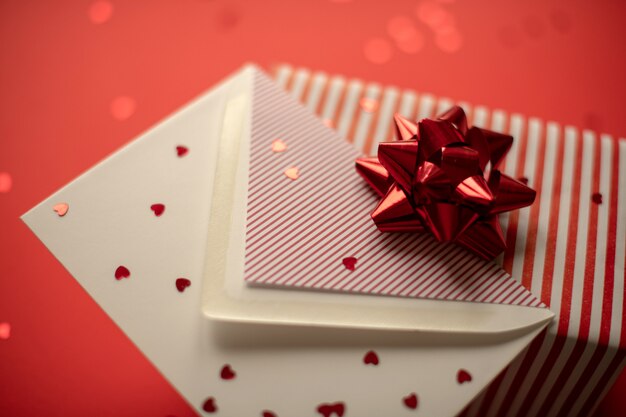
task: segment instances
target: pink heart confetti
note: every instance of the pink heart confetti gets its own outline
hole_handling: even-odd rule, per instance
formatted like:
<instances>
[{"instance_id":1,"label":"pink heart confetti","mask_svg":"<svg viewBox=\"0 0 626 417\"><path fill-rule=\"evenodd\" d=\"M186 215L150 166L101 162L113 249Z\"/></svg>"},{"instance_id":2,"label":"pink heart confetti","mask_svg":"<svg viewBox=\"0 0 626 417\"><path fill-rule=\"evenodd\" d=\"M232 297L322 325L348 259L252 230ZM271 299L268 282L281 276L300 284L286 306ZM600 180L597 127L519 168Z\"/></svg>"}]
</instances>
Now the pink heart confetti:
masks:
<instances>
[{"instance_id":1,"label":"pink heart confetti","mask_svg":"<svg viewBox=\"0 0 626 417\"><path fill-rule=\"evenodd\" d=\"M284 152L287 148L287 146L282 140L278 139L277 139L272 142L272 151L276 153Z\"/></svg>"},{"instance_id":2,"label":"pink heart confetti","mask_svg":"<svg viewBox=\"0 0 626 417\"><path fill-rule=\"evenodd\" d=\"M118 266L116 270L114 275L117 280L120 280L124 278L129 278L130 276L130 271L124 266Z\"/></svg>"},{"instance_id":3,"label":"pink heart confetti","mask_svg":"<svg viewBox=\"0 0 626 417\"><path fill-rule=\"evenodd\" d=\"M183 278L177 278L175 282L176 287L178 291L182 293L185 289L191 285L191 281L189 279Z\"/></svg>"},{"instance_id":4,"label":"pink heart confetti","mask_svg":"<svg viewBox=\"0 0 626 417\"><path fill-rule=\"evenodd\" d=\"M347 257L343 259L342 262L346 269L351 270L349 271L354 271L356 268L357 259L354 257Z\"/></svg>"},{"instance_id":5,"label":"pink heart confetti","mask_svg":"<svg viewBox=\"0 0 626 417\"><path fill-rule=\"evenodd\" d=\"M365 355L363 359L364 364L369 365L378 365L379 363L379 358L375 351L369 350Z\"/></svg>"},{"instance_id":6,"label":"pink heart confetti","mask_svg":"<svg viewBox=\"0 0 626 417\"><path fill-rule=\"evenodd\" d=\"M229 364L227 364L222 367L220 374L220 377L224 380L231 380L235 378L236 374Z\"/></svg>"},{"instance_id":7,"label":"pink heart confetti","mask_svg":"<svg viewBox=\"0 0 626 417\"><path fill-rule=\"evenodd\" d=\"M176 150L177 154L178 157L182 157L186 155L188 152L189 151L187 147L180 145L178 146L176 146Z\"/></svg>"},{"instance_id":8,"label":"pink heart confetti","mask_svg":"<svg viewBox=\"0 0 626 417\"><path fill-rule=\"evenodd\" d=\"M457 381L460 385L461 384L472 381L472 377L470 373L466 370L464 369L460 369L457 374Z\"/></svg>"},{"instance_id":9,"label":"pink heart confetti","mask_svg":"<svg viewBox=\"0 0 626 417\"><path fill-rule=\"evenodd\" d=\"M216 402L216 400L212 397L208 397L205 401L202 408L205 412L209 413L213 413L217 412L218 408Z\"/></svg>"},{"instance_id":10,"label":"pink heart confetti","mask_svg":"<svg viewBox=\"0 0 626 417\"><path fill-rule=\"evenodd\" d=\"M9 339L10 338L11 328L10 324L7 322L3 322L1 323L0 324L0 339L5 340Z\"/></svg>"},{"instance_id":11,"label":"pink heart confetti","mask_svg":"<svg viewBox=\"0 0 626 417\"><path fill-rule=\"evenodd\" d=\"M155 203L150 206L150 208L154 213L156 217L160 217L163 213L165 209L165 205L164 205L160 203Z\"/></svg>"},{"instance_id":12,"label":"pink heart confetti","mask_svg":"<svg viewBox=\"0 0 626 417\"><path fill-rule=\"evenodd\" d=\"M412 393L403 398L403 401L406 407L407 407L411 409L416 409L418 405L418 398L416 394Z\"/></svg>"},{"instance_id":13,"label":"pink heart confetti","mask_svg":"<svg viewBox=\"0 0 626 417\"><path fill-rule=\"evenodd\" d=\"M299 169L296 167L290 167L285 170L284 173L289 179L293 180L297 180L299 177Z\"/></svg>"},{"instance_id":14,"label":"pink heart confetti","mask_svg":"<svg viewBox=\"0 0 626 417\"><path fill-rule=\"evenodd\" d=\"M53 206L53 210L57 213L59 217L61 217L65 216L69 209L69 205L66 203L59 203Z\"/></svg>"}]
</instances>

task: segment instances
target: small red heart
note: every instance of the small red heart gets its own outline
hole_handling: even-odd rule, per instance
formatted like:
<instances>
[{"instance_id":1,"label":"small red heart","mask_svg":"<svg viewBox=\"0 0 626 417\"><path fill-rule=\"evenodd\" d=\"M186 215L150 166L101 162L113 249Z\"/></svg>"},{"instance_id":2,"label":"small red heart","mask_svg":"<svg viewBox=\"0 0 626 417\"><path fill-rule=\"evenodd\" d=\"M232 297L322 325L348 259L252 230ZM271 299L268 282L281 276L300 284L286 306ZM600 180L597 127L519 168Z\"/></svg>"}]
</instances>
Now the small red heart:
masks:
<instances>
[{"instance_id":1,"label":"small red heart","mask_svg":"<svg viewBox=\"0 0 626 417\"><path fill-rule=\"evenodd\" d=\"M262 412L262 416L265 417L277 417L277 415L271 411L265 410Z\"/></svg>"},{"instance_id":2,"label":"small red heart","mask_svg":"<svg viewBox=\"0 0 626 417\"><path fill-rule=\"evenodd\" d=\"M416 409L418 405L418 398L416 394L412 393L407 396L403 398L403 403L404 401L405 406L411 409Z\"/></svg>"},{"instance_id":3,"label":"small red heart","mask_svg":"<svg viewBox=\"0 0 626 417\"><path fill-rule=\"evenodd\" d=\"M188 148L184 146L180 146L180 145L176 147L177 155L178 157L182 157L188 153Z\"/></svg>"},{"instance_id":4,"label":"small red heart","mask_svg":"<svg viewBox=\"0 0 626 417\"><path fill-rule=\"evenodd\" d=\"M236 373L234 372L229 364L227 364L222 367L220 375L223 380L231 380L235 378L236 377Z\"/></svg>"},{"instance_id":5,"label":"small red heart","mask_svg":"<svg viewBox=\"0 0 626 417\"><path fill-rule=\"evenodd\" d=\"M592 196L592 201L596 204L602 204L603 200L602 199L602 194L600 193L594 193Z\"/></svg>"},{"instance_id":6,"label":"small red heart","mask_svg":"<svg viewBox=\"0 0 626 417\"><path fill-rule=\"evenodd\" d=\"M344 403L340 402L335 402L337 403L332 403L322 404L318 406L317 411L325 417L330 417L334 413L339 417L343 417L346 408Z\"/></svg>"},{"instance_id":7,"label":"small red heart","mask_svg":"<svg viewBox=\"0 0 626 417\"><path fill-rule=\"evenodd\" d=\"M182 292L186 290L184 289L191 285L191 281L190 281L186 278L177 278L176 281L176 289L180 292Z\"/></svg>"},{"instance_id":8,"label":"small red heart","mask_svg":"<svg viewBox=\"0 0 626 417\"><path fill-rule=\"evenodd\" d=\"M470 373L464 369L460 369L457 374L457 380L459 384L462 384L466 382L470 382L472 381L472 377Z\"/></svg>"},{"instance_id":9,"label":"small red heart","mask_svg":"<svg viewBox=\"0 0 626 417\"><path fill-rule=\"evenodd\" d=\"M176 287L179 292L183 292L185 289L191 285L191 281L189 279L183 278L177 278L175 283Z\"/></svg>"},{"instance_id":10,"label":"small red heart","mask_svg":"<svg viewBox=\"0 0 626 417\"><path fill-rule=\"evenodd\" d=\"M123 278L129 278L130 276L130 271L124 266L118 266L118 267L115 272L115 277L118 281L119 280Z\"/></svg>"},{"instance_id":11,"label":"small red heart","mask_svg":"<svg viewBox=\"0 0 626 417\"><path fill-rule=\"evenodd\" d=\"M353 271L355 270L356 266L357 259L354 257L347 257L343 259L342 262L346 269Z\"/></svg>"},{"instance_id":12,"label":"small red heart","mask_svg":"<svg viewBox=\"0 0 626 417\"><path fill-rule=\"evenodd\" d=\"M521 177L517 179L519 180L519 181L526 185L528 185L529 179L526 177Z\"/></svg>"},{"instance_id":13,"label":"small red heart","mask_svg":"<svg viewBox=\"0 0 626 417\"><path fill-rule=\"evenodd\" d=\"M205 401L202 408L205 412L212 413L216 412L218 409L215 399L212 397L208 397Z\"/></svg>"},{"instance_id":14,"label":"small red heart","mask_svg":"<svg viewBox=\"0 0 626 417\"><path fill-rule=\"evenodd\" d=\"M165 205L164 205L160 203L155 203L150 206L150 209L154 212L155 216L159 217L160 216L162 215L165 209Z\"/></svg>"},{"instance_id":15,"label":"small red heart","mask_svg":"<svg viewBox=\"0 0 626 417\"><path fill-rule=\"evenodd\" d=\"M375 351L369 350L365 355L363 359L364 364L369 365L367 364L377 365L379 364L379 360L378 356Z\"/></svg>"}]
</instances>

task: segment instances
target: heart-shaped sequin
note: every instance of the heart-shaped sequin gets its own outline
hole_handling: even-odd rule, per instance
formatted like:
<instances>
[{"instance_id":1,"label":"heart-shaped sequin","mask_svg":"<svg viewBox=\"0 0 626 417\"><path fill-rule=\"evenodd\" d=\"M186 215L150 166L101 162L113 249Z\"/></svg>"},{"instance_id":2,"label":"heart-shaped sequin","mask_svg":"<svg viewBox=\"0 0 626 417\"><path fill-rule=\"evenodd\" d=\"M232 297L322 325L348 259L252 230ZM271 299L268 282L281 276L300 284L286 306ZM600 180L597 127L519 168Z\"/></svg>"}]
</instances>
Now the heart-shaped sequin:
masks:
<instances>
[{"instance_id":1,"label":"heart-shaped sequin","mask_svg":"<svg viewBox=\"0 0 626 417\"><path fill-rule=\"evenodd\" d=\"M66 203L59 203L53 206L53 210L56 212L59 217L61 217L65 216L69 209L69 205Z\"/></svg>"},{"instance_id":2,"label":"heart-shaped sequin","mask_svg":"<svg viewBox=\"0 0 626 417\"><path fill-rule=\"evenodd\" d=\"M378 356L375 351L369 350L365 355L363 359L364 364L369 365L377 365L379 364L379 360Z\"/></svg>"},{"instance_id":3,"label":"heart-shaped sequin","mask_svg":"<svg viewBox=\"0 0 626 417\"><path fill-rule=\"evenodd\" d=\"M418 398L416 394L412 393L402 398L405 405L405 406L411 409L416 409L418 405Z\"/></svg>"},{"instance_id":4,"label":"heart-shaped sequin","mask_svg":"<svg viewBox=\"0 0 626 417\"><path fill-rule=\"evenodd\" d=\"M602 194L600 193L594 193L592 196L592 201L596 204L602 204L603 202Z\"/></svg>"},{"instance_id":5,"label":"heart-shaped sequin","mask_svg":"<svg viewBox=\"0 0 626 417\"><path fill-rule=\"evenodd\" d=\"M284 152L287 148L287 146L282 140L278 139L277 139L272 142L272 151L276 153Z\"/></svg>"},{"instance_id":6,"label":"heart-shaped sequin","mask_svg":"<svg viewBox=\"0 0 626 417\"><path fill-rule=\"evenodd\" d=\"M177 154L178 157L182 157L186 155L188 152L188 148L184 146L180 145L178 146L176 146L176 150Z\"/></svg>"},{"instance_id":7,"label":"heart-shaped sequin","mask_svg":"<svg viewBox=\"0 0 626 417\"><path fill-rule=\"evenodd\" d=\"M285 170L284 173L289 179L293 180L297 180L299 177L299 169L296 167L290 167Z\"/></svg>"},{"instance_id":8,"label":"heart-shaped sequin","mask_svg":"<svg viewBox=\"0 0 626 417\"><path fill-rule=\"evenodd\" d=\"M351 270L349 271L354 271L356 267L357 259L354 257L347 257L343 259L342 262L346 269Z\"/></svg>"},{"instance_id":9,"label":"heart-shaped sequin","mask_svg":"<svg viewBox=\"0 0 626 417\"><path fill-rule=\"evenodd\" d=\"M222 367L220 374L220 377L224 380L231 380L235 378L236 374L229 364L227 364Z\"/></svg>"},{"instance_id":10,"label":"heart-shaped sequin","mask_svg":"<svg viewBox=\"0 0 626 417\"><path fill-rule=\"evenodd\" d=\"M154 212L155 216L159 217L160 216L162 215L165 209L165 205L160 203L155 203L150 206L150 209Z\"/></svg>"},{"instance_id":11,"label":"heart-shaped sequin","mask_svg":"<svg viewBox=\"0 0 626 417\"><path fill-rule=\"evenodd\" d=\"M129 278L130 276L130 271L124 266L118 266L116 270L115 271L115 278L118 280L120 280L124 278Z\"/></svg>"},{"instance_id":12,"label":"heart-shaped sequin","mask_svg":"<svg viewBox=\"0 0 626 417\"><path fill-rule=\"evenodd\" d=\"M209 413L213 413L217 412L218 408L216 402L216 400L212 397L208 397L205 401L202 408L205 412Z\"/></svg>"},{"instance_id":13,"label":"heart-shaped sequin","mask_svg":"<svg viewBox=\"0 0 626 417\"><path fill-rule=\"evenodd\" d=\"M179 292L183 292L185 289L191 285L191 281L189 279L183 278L177 278L175 282L176 287Z\"/></svg>"},{"instance_id":14,"label":"heart-shaped sequin","mask_svg":"<svg viewBox=\"0 0 626 417\"><path fill-rule=\"evenodd\" d=\"M343 416L345 412L345 404L341 402L337 402L335 403L330 403L322 404L317 407L317 411L324 417L330 417L334 414L339 417Z\"/></svg>"},{"instance_id":15,"label":"heart-shaped sequin","mask_svg":"<svg viewBox=\"0 0 626 417\"><path fill-rule=\"evenodd\" d=\"M461 384L472 381L472 377L470 373L466 370L464 369L460 369L457 373L457 381L460 385Z\"/></svg>"}]
</instances>

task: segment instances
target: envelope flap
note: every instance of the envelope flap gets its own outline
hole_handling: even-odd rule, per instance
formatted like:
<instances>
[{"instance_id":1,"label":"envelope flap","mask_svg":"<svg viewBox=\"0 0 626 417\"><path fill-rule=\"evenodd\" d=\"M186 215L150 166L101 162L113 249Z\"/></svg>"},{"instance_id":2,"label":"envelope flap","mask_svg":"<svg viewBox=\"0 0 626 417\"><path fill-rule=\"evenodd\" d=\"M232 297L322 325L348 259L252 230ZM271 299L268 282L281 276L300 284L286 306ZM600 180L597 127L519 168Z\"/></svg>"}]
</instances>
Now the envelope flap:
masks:
<instances>
[{"instance_id":1,"label":"envelope flap","mask_svg":"<svg viewBox=\"0 0 626 417\"><path fill-rule=\"evenodd\" d=\"M255 73L251 134L245 272L245 279L250 284L257 285L313 289L411 297L541 307L542 302L494 262L483 260L456 246L438 242L428 234L382 233L377 230L369 215L378 202L378 197L356 173L353 162L359 154L351 145L322 124L315 116L278 88L262 72ZM286 148L279 152L273 151L272 145L277 139ZM346 259L358 262L350 268L343 263Z\"/></svg>"}]
</instances>

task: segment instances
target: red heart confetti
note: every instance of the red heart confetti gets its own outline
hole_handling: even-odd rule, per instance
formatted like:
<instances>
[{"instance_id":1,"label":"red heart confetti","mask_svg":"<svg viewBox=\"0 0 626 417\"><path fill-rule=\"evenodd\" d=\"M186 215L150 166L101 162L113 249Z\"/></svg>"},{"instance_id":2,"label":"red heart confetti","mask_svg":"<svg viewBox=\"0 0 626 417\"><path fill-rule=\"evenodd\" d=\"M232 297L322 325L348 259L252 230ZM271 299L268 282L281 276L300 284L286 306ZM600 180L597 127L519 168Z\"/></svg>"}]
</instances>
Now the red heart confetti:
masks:
<instances>
[{"instance_id":1,"label":"red heart confetti","mask_svg":"<svg viewBox=\"0 0 626 417\"><path fill-rule=\"evenodd\" d=\"M218 408L215 399L212 397L208 397L203 404L202 408L205 412L209 413L213 413L217 412Z\"/></svg>"},{"instance_id":2,"label":"red heart confetti","mask_svg":"<svg viewBox=\"0 0 626 417\"><path fill-rule=\"evenodd\" d=\"M59 203L53 206L53 210L57 213L59 217L61 217L65 216L69 209L69 205L66 203Z\"/></svg>"},{"instance_id":3,"label":"red heart confetti","mask_svg":"<svg viewBox=\"0 0 626 417\"><path fill-rule=\"evenodd\" d=\"M236 374L228 363L222 367L221 371L220 376L223 380L231 380L235 378Z\"/></svg>"},{"instance_id":4,"label":"red heart confetti","mask_svg":"<svg viewBox=\"0 0 626 417\"><path fill-rule=\"evenodd\" d=\"M184 146L180 145L178 146L176 146L176 150L177 154L178 157L182 157L186 155L188 152L188 148Z\"/></svg>"},{"instance_id":5,"label":"red heart confetti","mask_svg":"<svg viewBox=\"0 0 626 417\"><path fill-rule=\"evenodd\" d=\"M461 384L472 381L472 377L470 373L468 371L464 369L460 369L457 374L457 380L459 384Z\"/></svg>"},{"instance_id":6,"label":"red heart confetti","mask_svg":"<svg viewBox=\"0 0 626 417\"><path fill-rule=\"evenodd\" d=\"M603 200L602 199L602 194L600 193L594 193L592 196L592 201L596 204L602 204Z\"/></svg>"},{"instance_id":7,"label":"red heart confetti","mask_svg":"<svg viewBox=\"0 0 626 417\"><path fill-rule=\"evenodd\" d=\"M353 271L356 269L356 265L357 259L354 257L347 257L343 259L342 262L346 269Z\"/></svg>"},{"instance_id":8,"label":"red heart confetti","mask_svg":"<svg viewBox=\"0 0 626 417\"><path fill-rule=\"evenodd\" d=\"M369 365L377 365L379 364L379 360L378 356L375 351L369 350L365 355L363 359L364 364Z\"/></svg>"},{"instance_id":9,"label":"red heart confetti","mask_svg":"<svg viewBox=\"0 0 626 417\"><path fill-rule=\"evenodd\" d=\"M124 266L118 266L118 267L115 272L115 277L117 280L121 280L123 278L129 278L130 276L130 271Z\"/></svg>"},{"instance_id":10,"label":"red heart confetti","mask_svg":"<svg viewBox=\"0 0 626 417\"><path fill-rule=\"evenodd\" d=\"M403 398L403 403L404 401L405 406L411 409L416 409L418 405L418 398L416 394L412 393L407 396Z\"/></svg>"},{"instance_id":11,"label":"red heart confetti","mask_svg":"<svg viewBox=\"0 0 626 417\"><path fill-rule=\"evenodd\" d=\"M526 185L528 185L529 181L530 180L526 177L522 177L518 178L519 181Z\"/></svg>"},{"instance_id":12,"label":"red heart confetti","mask_svg":"<svg viewBox=\"0 0 626 417\"><path fill-rule=\"evenodd\" d=\"M185 289L191 285L191 281L189 279L183 278L177 278L175 283L176 287L179 292L183 292Z\"/></svg>"},{"instance_id":13,"label":"red heart confetti","mask_svg":"<svg viewBox=\"0 0 626 417\"><path fill-rule=\"evenodd\" d=\"M343 416L346 408L344 403L340 402L330 403L322 404L318 406L317 411L325 417L330 417L334 413L339 417Z\"/></svg>"},{"instance_id":14,"label":"red heart confetti","mask_svg":"<svg viewBox=\"0 0 626 417\"><path fill-rule=\"evenodd\" d=\"M155 203L150 206L150 209L154 212L155 216L159 217L160 216L162 215L165 209L165 205L160 203Z\"/></svg>"},{"instance_id":15,"label":"red heart confetti","mask_svg":"<svg viewBox=\"0 0 626 417\"><path fill-rule=\"evenodd\" d=\"M277 417L277 416L274 412L266 410L265 409L262 413L262 417Z\"/></svg>"},{"instance_id":16,"label":"red heart confetti","mask_svg":"<svg viewBox=\"0 0 626 417\"><path fill-rule=\"evenodd\" d=\"M10 324L7 322L3 322L1 323L0 324L0 339L5 340L9 339L10 338L11 328Z\"/></svg>"}]
</instances>

